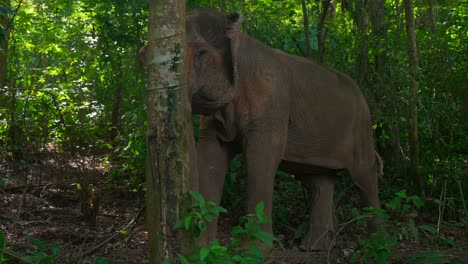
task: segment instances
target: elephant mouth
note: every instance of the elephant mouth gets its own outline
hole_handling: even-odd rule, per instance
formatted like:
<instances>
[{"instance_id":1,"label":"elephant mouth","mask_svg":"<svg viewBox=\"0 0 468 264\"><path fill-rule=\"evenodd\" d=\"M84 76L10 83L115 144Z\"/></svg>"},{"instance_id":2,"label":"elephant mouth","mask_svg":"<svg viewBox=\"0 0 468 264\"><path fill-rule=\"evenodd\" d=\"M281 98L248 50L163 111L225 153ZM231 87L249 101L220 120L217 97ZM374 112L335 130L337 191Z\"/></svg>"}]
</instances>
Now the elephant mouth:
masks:
<instances>
[{"instance_id":1,"label":"elephant mouth","mask_svg":"<svg viewBox=\"0 0 468 264\"><path fill-rule=\"evenodd\" d=\"M198 101L193 99L195 98L192 98L192 102L191 106L193 115L194 114L198 114L207 115L214 113L224 106L226 104L214 101L210 102L204 101Z\"/></svg>"},{"instance_id":2,"label":"elephant mouth","mask_svg":"<svg viewBox=\"0 0 468 264\"><path fill-rule=\"evenodd\" d=\"M218 100L210 98L206 96L202 93L196 93L192 95L191 101L192 113L197 114L202 114L206 115L214 113L226 105L229 101L224 98L222 100Z\"/></svg>"}]
</instances>

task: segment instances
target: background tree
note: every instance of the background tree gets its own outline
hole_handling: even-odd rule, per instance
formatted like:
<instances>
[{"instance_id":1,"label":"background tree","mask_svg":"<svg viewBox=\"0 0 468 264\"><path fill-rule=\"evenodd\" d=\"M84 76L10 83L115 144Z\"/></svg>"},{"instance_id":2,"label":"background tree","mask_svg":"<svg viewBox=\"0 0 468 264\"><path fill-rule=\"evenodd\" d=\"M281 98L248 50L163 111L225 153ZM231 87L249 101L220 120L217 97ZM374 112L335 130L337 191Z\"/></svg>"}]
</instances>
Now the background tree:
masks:
<instances>
[{"instance_id":1,"label":"background tree","mask_svg":"<svg viewBox=\"0 0 468 264\"><path fill-rule=\"evenodd\" d=\"M419 86L418 81L419 77L417 45L413 5L413 0L404 0L406 24L408 48L408 52L410 73L410 97L409 114L410 112L409 121L409 144L411 163L411 168L410 181L416 188L417 194L423 197L425 196L424 183L424 179L421 174L420 165L420 151L418 125L418 105L417 107Z\"/></svg>"},{"instance_id":2,"label":"background tree","mask_svg":"<svg viewBox=\"0 0 468 264\"><path fill-rule=\"evenodd\" d=\"M147 225L149 237L150 263L161 263L166 259L174 264L178 252L186 252L193 246L187 233L185 238L181 232L174 230L175 225L190 208L191 202L189 197L190 183L189 178L191 171L191 156L194 142L190 116L191 112L188 100L188 92L185 85L184 64L185 26L185 1L167 1L151 0L148 27L148 45L146 49L146 59L148 70L148 143L146 186L147 210Z\"/></svg>"},{"instance_id":3,"label":"background tree","mask_svg":"<svg viewBox=\"0 0 468 264\"><path fill-rule=\"evenodd\" d=\"M8 46L8 39L9 21L8 12L11 8L11 4L9 0L2 0L0 3L0 88L4 88L7 84L8 60L7 62Z\"/></svg>"}]
</instances>

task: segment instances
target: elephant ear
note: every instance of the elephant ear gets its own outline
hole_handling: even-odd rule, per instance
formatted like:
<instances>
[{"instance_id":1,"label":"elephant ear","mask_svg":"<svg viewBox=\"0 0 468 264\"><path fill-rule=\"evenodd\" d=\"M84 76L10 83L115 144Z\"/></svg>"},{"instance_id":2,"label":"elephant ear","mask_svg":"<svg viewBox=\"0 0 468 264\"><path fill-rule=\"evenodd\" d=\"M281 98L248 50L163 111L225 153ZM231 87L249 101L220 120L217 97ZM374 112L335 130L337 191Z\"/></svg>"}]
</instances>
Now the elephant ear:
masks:
<instances>
[{"instance_id":1,"label":"elephant ear","mask_svg":"<svg viewBox=\"0 0 468 264\"><path fill-rule=\"evenodd\" d=\"M242 27L243 19L243 15L240 13L234 13L227 15L227 19L228 23L226 27L226 37L230 39L230 43L232 62L233 74L233 78L234 84L238 79L238 53L240 42L240 32Z\"/></svg>"}]
</instances>

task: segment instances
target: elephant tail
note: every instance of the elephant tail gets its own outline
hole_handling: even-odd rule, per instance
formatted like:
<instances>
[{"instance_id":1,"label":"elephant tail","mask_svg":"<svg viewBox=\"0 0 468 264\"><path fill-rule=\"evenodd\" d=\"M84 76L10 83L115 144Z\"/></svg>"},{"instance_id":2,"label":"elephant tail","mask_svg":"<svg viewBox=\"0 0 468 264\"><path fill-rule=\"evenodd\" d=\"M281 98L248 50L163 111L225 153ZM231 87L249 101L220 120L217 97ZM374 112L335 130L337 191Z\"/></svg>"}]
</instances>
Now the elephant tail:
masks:
<instances>
[{"instance_id":1,"label":"elephant tail","mask_svg":"<svg viewBox=\"0 0 468 264\"><path fill-rule=\"evenodd\" d=\"M384 174L383 169L384 166L383 163L382 159L379 154L375 151L376 160L377 164L377 173L379 178L382 179Z\"/></svg>"}]
</instances>

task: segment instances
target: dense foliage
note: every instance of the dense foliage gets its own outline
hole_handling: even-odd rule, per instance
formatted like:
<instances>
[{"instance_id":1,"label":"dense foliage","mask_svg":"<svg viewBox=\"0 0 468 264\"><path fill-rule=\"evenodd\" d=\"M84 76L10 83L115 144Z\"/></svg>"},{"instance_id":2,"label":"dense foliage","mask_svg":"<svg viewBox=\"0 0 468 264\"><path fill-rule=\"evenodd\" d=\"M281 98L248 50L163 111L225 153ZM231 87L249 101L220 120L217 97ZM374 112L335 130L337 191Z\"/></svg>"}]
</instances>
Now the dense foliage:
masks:
<instances>
[{"instance_id":1,"label":"dense foliage","mask_svg":"<svg viewBox=\"0 0 468 264\"><path fill-rule=\"evenodd\" d=\"M107 181L137 191L144 180L146 128L146 99L143 70L138 55L139 48L144 44L147 34L148 4L146 0L110 0L102 1L80 0L15 0L0 2L0 42L5 43L8 38L7 50L0 50L0 57L8 57L7 72L0 72L0 141L2 158L14 160L22 167L28 167L44 153L52 152L75 155L102 155L102 164L110 170ZM381 197L389 204L405 189L412 193L414 189L411 180L408 136L410 115L408 108L411 103L409 93L410 78L403 3L398 0L377 1L349 0L330 1L324 0L305 0L309 27L304 29L304 13L300 1L243 0L229 1L194 0L186 2L189 10L201 6L213 6L227 12L241 11L245 16L244 31L271 46L299 56L307 56L348 74L359 83L369 103L373 118L377 146L385 161L385 175L381 185ZM467 187L468 115L467 101L468 67L468 0L447 0L429 1L415 0L416 27L420 74L417 106L419 110L418 126L422 176L424 180L424 189L417 194L424 200L426 210L444 207L442 221L458 221L466 225L468 194L464 193ZM275 228L293 225L298 237L301 233L301 223L289 218L291 207L305 207L296 199L301 187L293 176L280 172L275 197ZM239 159L235 160L226 183L223 204L240 205L243 171ZM345 176L338 186L337 204L349 195L351 183ZM341 220L349 220L354 204L345 204L337 215Z\"/></svg>"}]
</instances>

